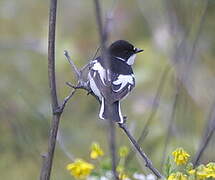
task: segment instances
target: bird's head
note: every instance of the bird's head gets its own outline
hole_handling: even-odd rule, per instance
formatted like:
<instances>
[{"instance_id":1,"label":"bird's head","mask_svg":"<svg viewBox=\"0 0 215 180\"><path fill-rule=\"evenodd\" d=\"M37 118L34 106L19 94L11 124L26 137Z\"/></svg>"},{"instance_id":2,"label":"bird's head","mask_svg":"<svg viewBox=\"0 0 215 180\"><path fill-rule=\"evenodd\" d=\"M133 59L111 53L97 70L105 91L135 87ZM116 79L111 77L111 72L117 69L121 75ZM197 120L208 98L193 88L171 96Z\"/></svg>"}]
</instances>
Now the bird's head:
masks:
<instances>
[{"instance_id":1,"label":"bird's head","mask_svg":"<svg viewBox=\"0 0 215 180\"><path fill-rule=\"evenodd\" d=\"M108 49L111 56L114 56L124 61L129 65L132 65L134 63L134 59L135 59L137 53L139 53L143 51L142 49L136 48L130 43L124 40L118 40L113 43L112 43Z\"/></svg>"}]
</instances>

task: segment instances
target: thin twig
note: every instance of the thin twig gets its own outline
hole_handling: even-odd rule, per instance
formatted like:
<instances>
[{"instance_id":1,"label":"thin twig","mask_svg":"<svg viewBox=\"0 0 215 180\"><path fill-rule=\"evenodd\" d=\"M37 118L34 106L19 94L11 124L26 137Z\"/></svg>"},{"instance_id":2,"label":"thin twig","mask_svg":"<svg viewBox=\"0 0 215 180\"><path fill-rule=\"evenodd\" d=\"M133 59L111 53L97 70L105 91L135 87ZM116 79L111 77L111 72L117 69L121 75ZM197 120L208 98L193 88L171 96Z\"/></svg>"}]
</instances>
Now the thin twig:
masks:
<instances>
[{"instance_id":1,"label":"thin twig","mask_svg":"<svg viewBox=\"0 0 215 180\"><path fill-rule=\"evenodd\" d=\"M83 72L87 67L89 71L89 69L91 65L91 62L87 63L86 65L82 67L80 71L78 69L69 55L68 51L66 51L65 49L64 54L66 58L70 64L72 68L72 70L76 77L77 82L77 86L73 86L71 85L69 86L75 89L84 89L88 91L89 93L91 90L89 86L88 81L85 79L83 74L84 74Z\"/></svg>"},{"instance_id":2,"label":"thin twig","mask_svg":"<svg viewBox=\"0 0 215 180\"><path fill-rule=\"evenodd\" d=\"M208 121L207 126L206 124L205 132L204 132L202 140L199 146L199 148L197 152L193 161L194 166L197 166L199 162L199 161L207 147L212 137L215 130L215 103L213 103L212 107L209 114Z\"/></svg>"},{"instance_id":3,"label":"thin twig","mask_svg":"<svg viewBox=\"0 0 215 180\"><path fill-rule=\"evenodd\" d=\"M91 59L92 60L94 60L98 54L101 48L102 47L98 47L96 50L96 51Z\"/></svg>"},{"instance_id":4,"label":"thin twig","mask_svg":"<svg viewBox=\"0 0 215 180\"><path fill-rule=\"evenodd\" d=\"M89 86L85 86L79 85L75 86L71 83L70 82L66 82L66 85L74 89L82 89L87 91L87 95L91 94L94 98L95 97L96 100L100 103L101 103L99 99L93 92L90 88Z\"/></svg>"},{"instance_id":5,"label":"thin twig","mask_svg":"<svg viewBox=\"0 0 215 180\"><path fill-rule=\"evenodd\" d=\"M96 60L95 59L97 56L101 48L100 45L96 50L93 56L91 56L93 57L89 59L89 62L80 69L80 73L82 74L86 69L89 70L92 65L92 60Z\"/></svg>"},{"instance_id":6,"label":"thin twig","mask_svg":"<svg viewBox=\"0 0 215 180\"><path fill-rule=\"evenodd\" d=\"M77 79L81 78L80 77L80 72L70 57L67 51L65 50L64 49L64 54L71 66L71 67L75 74Z\"/></svg>"},{"instance_id":7,"label":"thin twig","mask_svg":"<svg viewBox=\"0 0 215 180\"><path fill-rule=\"evenodd\" d=\"M145 162L145 166L151 170L157 177L158 178L162 178L162 174L154 167L153 166L152 162L144 152L141 148L137 142L130 133L125 123L121 123L123 124L119 124L119 126L126 134L132 143L135 148L139 153L144 160Z\"/></svg>"},{"instance_id":8,"label":"thin twig","mask_svg":"<svg viewBox=\"0 0 215 180\"><path fill-rule=\"evenodd\" d=\"M190 57L189 55L188 57L188 66L190 62L189 61L193 61L192 60L194 56L195 51L197 46L201 31L202 31L203 25L205 23L205 19L207 11L208 5L208 0L206 0L204 1L205 5L205 6L203 10L199 24L199 28L198 26L194 41L193 42L190 53ZM190 32L192 31L191 29ZM188 68L190 67L189 65Z\"/></svg>"},{"instance_id":9,"label":"thin twig","mask_svg":"<svg viewBox=\"0 0 215 180\"><path fill-rule=\"evenodd\" d=\"M102 19L102 15L99 1L98 0L94 0L95 11L97 24L98 25L99 33L101 48L102 53L107 53L106 52L106 48L107 49L106 47L107 39L107 33L103 27ZM101 54L103 55L105 54Z\"/></svg>"},{"instance_id":10,"label":"thin twig","mask_svg":"<svg viewBox=\"0 0 215 180\"><path fill-rule=\"evenodd\" d=\"M197 152L196 157L193 164L194 164L194 167L197 166L200 159L203 154L203 153L207 147L214 133L215 129L215 120L214 118L213 127L208 133L206 137L201 144L199 150Z\"/></svg>"},{"instance_id":11,"label":"thin twig","mask_svg":"<svg viewBox=\"0 0 215 180\"><path fill-rule=\"evenodd\" d=\"M57 133L61 114L60 113L54 114L55 109L58 107L58 103L56 86L55 75L55 33L57 5L57 0L52 0L50 1L49 22L49 29L48 50L48 67L49 83L51 94L52 111L53 113L51 125L50 130L49 142L48 147L48 153L44 156L43 157L43 163L40 175L40 180L49 180L51 172L53 159L55 149Z\"/></svg>"},{"instance_id":12,"label":"thin twig","mask_svg":"<svg viewBox=\"0 0 215 180\"><path fill-rule=\"evenodd\" d=\"M59 113L62 114L65 107L67 103L72 97L75 93L76 92L76 88L74 88L67 97L65 97L61 105L57 107L59 108L55 109L54 113L57 114Z\"/></svg>"}]
</instances>

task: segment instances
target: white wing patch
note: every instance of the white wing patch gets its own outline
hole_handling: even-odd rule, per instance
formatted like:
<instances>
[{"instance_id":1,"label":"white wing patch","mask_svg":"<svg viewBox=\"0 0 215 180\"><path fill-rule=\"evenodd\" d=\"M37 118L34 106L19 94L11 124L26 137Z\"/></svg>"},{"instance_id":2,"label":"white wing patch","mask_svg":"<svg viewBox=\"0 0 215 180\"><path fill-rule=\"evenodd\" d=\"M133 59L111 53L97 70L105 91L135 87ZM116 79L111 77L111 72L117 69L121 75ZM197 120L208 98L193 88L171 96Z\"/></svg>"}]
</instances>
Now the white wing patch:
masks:
<instances>
[{"instance_id":1,"label":"white wing patch","mask_svg":"<svg viewBox=\"0 0 215 180\"><path fill-rule=\"evenodd\" d=\"M96 85L96 84L94 80L91 76L89 72L89 81L91 89L98 98L99 96L100 101L102 97L102 96L99 90Z\"/></svg>"},{"instance_id":2,"label":"white wing patch","mask_svg":"<svg viewBox=\"0 0 215 180\"><path fill-rule=\"evenodd\" d=\"M102 96L101 101L101 105L99 115L100 119L103 119L104 120L103 114L104 112L104 98Z\"/></svg>"},{"instance_id":3,"label":"white wing patch","mask_svg":"<svg viewBox=\"0 0 215 180\"><path fill-rule=\"evenodd\" d=\"M96 60L92 62L95 63L92 68L93 70L97 71L100 76L100 80L101 79L103 84L105 85L105 82L104 82L106 75L106 71L105 70L100 63Z\"/></svg>"},{"instance_id":4,"label":"white wing patch","mask_svg":"<svg viewBox=\"0 0 215 180\"><path fill-rule=\"evenodd\" d=\"M128 83L133 85L134 83L133 79L133 75L119 75L116 81L113 81L113 84L116 85L120 85L120 87L117 91L116 89L115 92L118 92L125 87Z\"/></svg>"}]
</instances>

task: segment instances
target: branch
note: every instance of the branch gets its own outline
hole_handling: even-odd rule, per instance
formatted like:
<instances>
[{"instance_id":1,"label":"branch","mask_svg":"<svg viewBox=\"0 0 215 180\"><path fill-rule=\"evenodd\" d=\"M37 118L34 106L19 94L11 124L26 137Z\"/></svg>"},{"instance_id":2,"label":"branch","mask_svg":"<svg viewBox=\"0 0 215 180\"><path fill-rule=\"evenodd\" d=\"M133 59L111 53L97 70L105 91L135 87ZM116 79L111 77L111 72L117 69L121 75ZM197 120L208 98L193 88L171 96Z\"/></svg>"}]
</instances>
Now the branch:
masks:
<instances>
[{"instance_id":1,"label":"branch","mask_svg":"<svg viewBox=\"0 0 215 180\"><path fill-rule=\"evenodd\" d=\"M109 137L110 151L112 159L112 171L115 179L118 180L119 180L116 170L117 163L116 162L117 157L116 156L116 141L115 143L116 137L115 122L111 120L109 120L109 130L108 128L109 132Z\"/></svg>"},{"instance_id":2,"label":"branch","mask_svg":"<svg viewBox=\"0 0 215 180\"><path fill-rule=\"evenodd\" d=\"M98 0L94 0L95 12L97 23L99 31L101 48L101 56L104 60L106 68L110 66L108 58L109 58L107 48L108 30L108 22L109 24L108 18L106 23L105 24L103 28L102 17L102 16L100 4ZM115 180L119 179L116 170L116 157L115 140L115 131L114 122L111 121L113 120L109 120L109 125L110 142L109 140L111 154L112 166L112 172ZM106 73L106 79L110 79L108 77L107 70ZM107 86L107 88L110 88L110 86Z\"/></svg>"},{"instance_id":3,"label":"branch","mask_svg":"<svg viewBox=\"0 0 215 180\"><path fill-rule=\"evenodd\" d=\"M70 57L67 51L65 50L64 49L64 54L71 66L71 67L74 72L76 76L77 80L81 78L80 77L81 74L77 67L76 67L74 63Z\"/></svg>"},{"instance_id":4,"label":"branch","mask_svg":"<svg viewBox=\"0 0 215 180\"><path fill-rule=\"evenodd\" d=\"M152 162L147 156L141 148L137 142L133 137L129 131L125 123L121 123L123 124L119 124L119 126L126 134L132 143L135 148L139 153L144 160L145 162L145 166L151 170L157 177L158 178L162 178L162 176L160 172L154 167L153 166Z\"/></svg>"},{"instance_id":5,"label":"branch","mask_svg":"<svg viewBox=\"0 0 215 180\"><path fill-rule=\"evenodd\" d=\"M197 166L199 162L199 161L207 147L214 133L215 129L215 104L214 102L210 111L208 119L208 123L207 123L203 137L198 150L193 161L194 166Z\"/></svg>"},{"instance_id":6,"label":"branch","mask_svg":"<svg viewBox=\"0 0 215 180\"><path fill-rule=\"evenodd\" d=\"M142 131L140 136L137 141L140 145L142 144L148 132L148 128L150 124L157 112L159 105L160 98L164 88L165 82L166 79L171 69L169 66L170 65L167 65L164 70L161 76L158 87L156 93L155 97L154 97L152 105L152 109L149 116L146 121L145 125ZM132 159L134 154L132 150L128 155L125 161L126 163L124 164L128 164Z\"/></svg>"},{"instance_id":7,"label":"branch","mask_svg":"<svg viewBox=\"0 0 215 180\"><path fill-rule=\"evenodd\" d=\"M77 86L79 85L75 86L70 83L71 82L66 82L66 86L67 84L68 86L77 90L78 89L82 89L87 91L87 95L89 95L89 94L93 96L93 98L94 96L96 100L100 103L101 103L99 99L93 92L94 91L91 91L90 87L86 86Z\"/></svg>"},{"instance_id":8,"label":"branch","mask_svg":"<svg viewBox=\"0 0 215 180\"><path fill-rule=\"evenodd\" d=\"M62 114L65 107L67 103L70 99L75 93L77 88L74 88L67 97L65 97L61 105L56 108L54 112L54 114Z\"/></svg>"},{"instance_id":9,"label":"branch","mask_svg":"<svg viewBox=\"0 0 215 180\"><path fill-rule=\"evenodd\" d=\"M77 86L74 86L70 84L69 86L75 89L84 89L88 91L92 91L91 90L88 84L87 80L85 80L83 73L83 72L87 67L90 68L91 64L90 62L83 67L82 67L80 71L78 69L69 55L68 51L64 50L64 54L71 66L72 70L74 73L76 77L77 82ZM67 84L68 86L68 83Z\"/></svg>"},{"instance_id":10,"label":"branch","mask_svg":"<svg viewBox=\"0 0 215 180\"><path fill-rule=\"evenodd\" d=\"M49 28L48 49L48 69L49 83L51 94L51 100L53 116L52 117L52 123L51 123L49 140L48 149L48 153L43 156L43 163L40 175L40 180L49 180L50 178L51 171L54 153L55 149L57 133L61 114L60 113L54 114L54 112L58 107L58 103L56 86L55 73L55 32L56 18L57 4L57 0L51 0L50 4L49 19Z\"/></svg>"},{"instance_id":11,"label":"branch","mask_svg":"<svg viewBox=\"0 0 215 180\"><path fill-rule=\"evenodd\" d=\"M203 153L207 147L214 133L215 129L215 120L214 118L213 127L208 133L206 137L207 138L204 138L203 142L202 142L198 151L196 154L196 157L193 164L195 165L193 166L197 166L200 159L203 154Z\"/></svg>"}]
</instances>

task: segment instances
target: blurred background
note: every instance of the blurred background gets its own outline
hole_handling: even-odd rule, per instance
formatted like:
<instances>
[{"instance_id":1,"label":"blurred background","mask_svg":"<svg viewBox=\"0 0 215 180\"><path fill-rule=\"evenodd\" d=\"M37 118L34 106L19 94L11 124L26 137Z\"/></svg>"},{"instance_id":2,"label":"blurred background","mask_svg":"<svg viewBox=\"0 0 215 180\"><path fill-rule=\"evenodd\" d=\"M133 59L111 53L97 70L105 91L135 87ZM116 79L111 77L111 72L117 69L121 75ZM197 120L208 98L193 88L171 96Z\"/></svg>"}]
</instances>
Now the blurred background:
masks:
<instances>
[{"instance_id":1,"label":"blurred background","mask_svg":"<svg viewBox=\"0 0 215 180\"><path fill-rule=\"evenodd\" d=\"M122 112L128 116L128 125L132 133L137 139L142 135L141 146L159 169L162 169L162 162L172 150L178 147L183 147L194 157L207 132L211 130L215 116L215 7L215 0L103 0L101 3L104 15L111 12L112 16L109 43L122 38L145 50L145 51L137 56L134 68L136 79L136 87L122 104ZM41 164L41 154L47 151L48 132L51 116L50 98L47 74L47 39L49 2L42 0L19 0L0 0L0 124L0 179L19 180L39 179ZM99 39L93 1L80 0L76 1L60 0L58 6L56 44L56 63L57 83L59 100L63 99L71 91L64 83L68 81L75 83L74 75L63 54L63 50L67 49L78 68L84 66L93 56L99 45ZM85 91L79 90L67 105L61 119L59 135L59 143L57 144L52 173L52 179L73 179L64 167L74 158L79 157L89 160L89 148L92 142L97 141L108 154L108 142L106 126L98 117L99 106L93 97L87 95ZM200 161L206 162L215 160L215 138L212 137ZM130 147L129 141L121 130L117 127L117 146L126 145ZM137 160L135 156L129 163L147 174L147 170Z\"/></svg>"}]
</instances>

